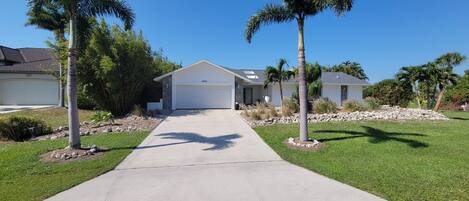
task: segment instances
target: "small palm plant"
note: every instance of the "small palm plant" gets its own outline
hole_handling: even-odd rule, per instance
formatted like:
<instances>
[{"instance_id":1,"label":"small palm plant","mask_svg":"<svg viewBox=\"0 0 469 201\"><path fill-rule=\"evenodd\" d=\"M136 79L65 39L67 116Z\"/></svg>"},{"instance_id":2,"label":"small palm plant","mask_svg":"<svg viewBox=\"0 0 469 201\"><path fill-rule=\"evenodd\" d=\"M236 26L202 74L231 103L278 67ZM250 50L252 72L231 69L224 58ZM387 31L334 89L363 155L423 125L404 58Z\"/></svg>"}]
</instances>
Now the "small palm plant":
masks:
<instances>
[{"instance_id":1,"label":"small palm plant","mask_svg":"<svg viewBox=\"0 0 469 201\"><path fill-rule=\"evenodd\" d=\"M332 9L338 16L352 9L353 0L283 0L283 4L268 4L249 19L245 31L245 37L249 44L253 36L260 29L261 25L266 25L274 23L283 23L296 21L298 26L298 50L299 88L300 110L300 116L299 120L300 128L300 141L308 141L307 110L307 93L305 65L306 61L305 59L304 36L304 23L307 17L311 17L316 15L327 9Z\"/></svg>"},{"instance_id":2,"label":"small palm plant","mask_svg":"<svg viewBox=\"0 0 469 201\"><path fill-rule=\"evenodd\" d=\"M264 88L267 88L270 84L274 83L278 83L279 84L280 96L280 101L283 112L283 98L284 100L282 82L290 80L295 74L293 71L287 70L283 67L288 64L287 63L285 59L280 59L276 67L271 66L267 66L265 70L265 77Z\"/></svg>"}]
</instances>

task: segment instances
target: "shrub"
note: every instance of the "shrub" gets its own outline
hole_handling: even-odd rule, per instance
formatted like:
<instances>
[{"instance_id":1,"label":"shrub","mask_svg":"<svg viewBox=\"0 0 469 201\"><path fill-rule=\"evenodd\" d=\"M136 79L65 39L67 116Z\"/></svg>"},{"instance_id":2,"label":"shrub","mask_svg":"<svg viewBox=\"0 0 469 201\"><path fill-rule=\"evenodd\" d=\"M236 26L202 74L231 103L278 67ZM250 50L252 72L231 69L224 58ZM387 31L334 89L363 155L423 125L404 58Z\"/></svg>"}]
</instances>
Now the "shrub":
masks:
<instances>
[{"instance_id":1,"label":"shrub","mask_svg":"<svg viewBox=\"0 0 469 201\"><path fill-rule=\"evenodd\" d=\"M257 103L256 105L252 106L241 106L241 108L243 111L241 114L246 117L250 119L255 120L266 119L278 116L277 110L272 105L264 103Z\"/></svg>"},{"instance_id":2,"label":"shrub","mask_svg":"<svg viewBox=\"0 0 469 201\"><path fill-rule=\"evenodd\" d=\"M39 136L51 133L52 129L43 121L35 118L18 116L10 116L12 117L4 118L0 119L0 137L6 139L17 141L24 141L36 136Z\"/></svg>"},{"instance_id":3,"label":"shrub","mask_svg":"<svg viewBox=\"0 0 469 201\"><path fill-rule=\"evenodd\" d=\"M349 112L362 111L366 111L367 109L366 105L355 100L345 100L343 104L343 108L344 110Z\"/></svg>"},{"instance_id":4,"label":"shrub","mask_svg":"<svg viewBox=\"0 0 469 201\"><path fill-rule=\"evenodd\" d=\"M108 121L108 122L113 123L113 121L114 115L113 117L112 113L105 111L96 111L91 117L91 123L97 124L96 123Z\"/></svg>"},{"instance_id":5,"label":"shrub","mask_svg":"<svg viewBox=\"0 0 469 201\"><path fill-rule=\"evenodd\" d=\"M314 113L320 114L329 113L333 113L337 112L337 105L333 102L328 99L324 99L323 98L313 101L313 109Z\"/></svg>"},{"instance_id":6,"label":"shrub","mask_svg":"<svg viewBox=\"0 0 469 201\"><path fill-rule=\"evenodd\" d=\"M295 101L295 100L289 98L285 98L283 99L282 114L284 116L290 116L299 111L299 106Z\"/></svg>"},{"instance_id":7,"label":"shrub","mask_svg":"<svg viewBox=\"0 0 469 201\"><path fill-rule=\"evenodd\" d=\"M79 89L82 87L79 87L77 94L77 102L78 108L82 109L91 110L95 109L97 108L96 104L91 98L87 96L83 89Z\"/></svg>"},{"instance_id":8,"label":"shrub","mask_svg":"<svg viewBox=\"0 0 469 201\"><path fill-rule=\"evenodd\" d=\"M136 116L143 117L147 115L147 114L146 110L139 105L134 105L133 110L132 108L131 114Z\"/></svg>"},{"instance_id":9,"label":"shrub","mask_svg":"<svg viewBox=\"0 0 469 201\"><path fill-rule=\"evenodd\" d=\"M366 98L365 99L365 103L367 108L371 110L375 110L380 108L380 105L378 99L377 99L373 97L368 97Z\"/></svg>"},{"instance_id":10,"label":"shrub","mask_svg":"<svg viewBox=\"0 0 469 201\"><path fill-rule=\"evenodd\" d=\"M363 94L366 97L373 97L377 99L381 105L388 105L395 106L406 107L410 101L414 98L414 94L412 90L412 86L407 82L400 82L394 79L387 79L379 82L373 85L368 86L364 89Z\"/></svg>"}]
</instances>

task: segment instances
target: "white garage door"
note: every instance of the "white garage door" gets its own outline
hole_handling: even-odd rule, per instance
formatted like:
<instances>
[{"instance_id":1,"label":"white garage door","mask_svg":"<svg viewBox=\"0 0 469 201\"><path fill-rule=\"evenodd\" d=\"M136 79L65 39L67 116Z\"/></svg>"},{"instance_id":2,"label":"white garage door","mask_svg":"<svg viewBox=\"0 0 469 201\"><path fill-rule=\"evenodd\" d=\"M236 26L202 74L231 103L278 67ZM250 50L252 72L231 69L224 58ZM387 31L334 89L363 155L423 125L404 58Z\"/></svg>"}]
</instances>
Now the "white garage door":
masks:
<instances>
[{"instance_id":1,"label":"white garage door","mask_svg":"<svg viewBox=\"0 0 469 201\"><path fill-rule=\"evenodd\" d=\"M215 108L231 108L231 86L210 86L188 85L176 85L176 109L180 109Z\"/></svg>"},{"instance_id":2,"label":"white garage door","mask_svg":"<svg viewBox=\"0 0 469 201\"><path fill-rule=\"evenodd\" d=\"M58 83L56 80L36 79L12 79L10 80L0 80L0 104L9 105L54 105L58 103Z\"/></svg>"}]
</instances>

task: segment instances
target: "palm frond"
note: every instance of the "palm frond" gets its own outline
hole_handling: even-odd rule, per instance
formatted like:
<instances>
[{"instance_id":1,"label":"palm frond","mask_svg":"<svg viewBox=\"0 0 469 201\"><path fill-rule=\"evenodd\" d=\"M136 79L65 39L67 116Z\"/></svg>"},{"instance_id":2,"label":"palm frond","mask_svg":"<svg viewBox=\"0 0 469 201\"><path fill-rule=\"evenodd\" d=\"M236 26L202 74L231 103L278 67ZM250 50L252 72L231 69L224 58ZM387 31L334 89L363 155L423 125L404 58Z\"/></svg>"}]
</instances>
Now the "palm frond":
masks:
<instances>
[{"instance_id":1,"label":"palm frond","mask_svg":"<svg viewBox=\"0 0 469 201\"><path fill-rule=\"evenodd\" d=\"M326 0L324 1L328 1L328 7L330 7L336 14L337 15L342 15L346 12L350 11L352 8L353 4L353 0Z\"/></svg>"},{"instance_id":2,"label":"palm frond","mask_svg":"<svg viewBox=\"0 0 469 201\"><path fill-rule=\"evenodd\" d=\"M254 34L260 29L261 25L266 25L274 23L278 23L287 22L296 18L293 12L287 8L281 5L268 4L249 19L245 31L245 37L248 43L251 43L251 40Z\"/></svg>"},{"instance_id":3,"label":"palm frond","mask_svg":"<svg viewBox=\"0 0 469 201\"><path fill-rule=\"evenodd\" d=\"M125 27L126 29L130 29L134 23L135 18L135 14L125 1L121 0L81 0L78 4L79 13L85 17L99 16L108 15L113 15L120 19L124 21Z\"/></svg>"},{"instance_id":4,"label":"palm frond","mask_svg":"<svg viewBox=\"0 0 469 201\"><path fill-rule=\"evenodd\" d=\"M264 84L264 88L267 88L269 84L277 82L280 80L280 73L277 68L276 68L272 66L267 66L264 72L265 76Z\"/></svg>"}]
</instances>

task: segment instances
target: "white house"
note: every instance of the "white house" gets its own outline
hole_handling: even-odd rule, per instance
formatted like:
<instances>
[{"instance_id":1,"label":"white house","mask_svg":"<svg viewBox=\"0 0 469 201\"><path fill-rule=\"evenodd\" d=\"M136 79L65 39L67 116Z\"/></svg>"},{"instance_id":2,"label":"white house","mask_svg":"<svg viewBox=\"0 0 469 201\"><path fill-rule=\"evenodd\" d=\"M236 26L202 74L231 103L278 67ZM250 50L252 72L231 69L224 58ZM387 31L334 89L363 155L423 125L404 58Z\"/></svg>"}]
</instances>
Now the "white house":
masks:
<instances>
[{"instance_id":1,"label":"white house","mask_svg":"<svg viewBox=\"0 0 469 201\"><path fill-rule=\"evenodd\" d=\"M236 104L254 104L265 100L264 96L269 96L273 105L280 106L280 94L278 84L273 84L264 89L264 71L252 69L234 69L221 66L212 63L208 61L202 60L191 65L163 75L156 78L154 80L162 83L162 108L167 110L186 109L213 108L229 108L234 109ZM348 99L352 99L362 101L362 95L363 87L369 84L365 81L343 73L329 72L323 72L321 79L323 84L322 93L322 97L328 98L340 106L342 102ZM297 89L297 81L293 79L283 83L283 92L285 97L290 97Z\"/></svg>"},{"instance_id":2,"label":"white house","mask_svg":"<svg viewBox=\"0 0 469 201\"><path fill-rule=\"evenodd\" d=\"M50 74L58 71L58 66L54 64L49 48L22 48L16 49L0 46L0 105L57 105L59 101L59 80Z\"/></svg>"}]
</instances>

